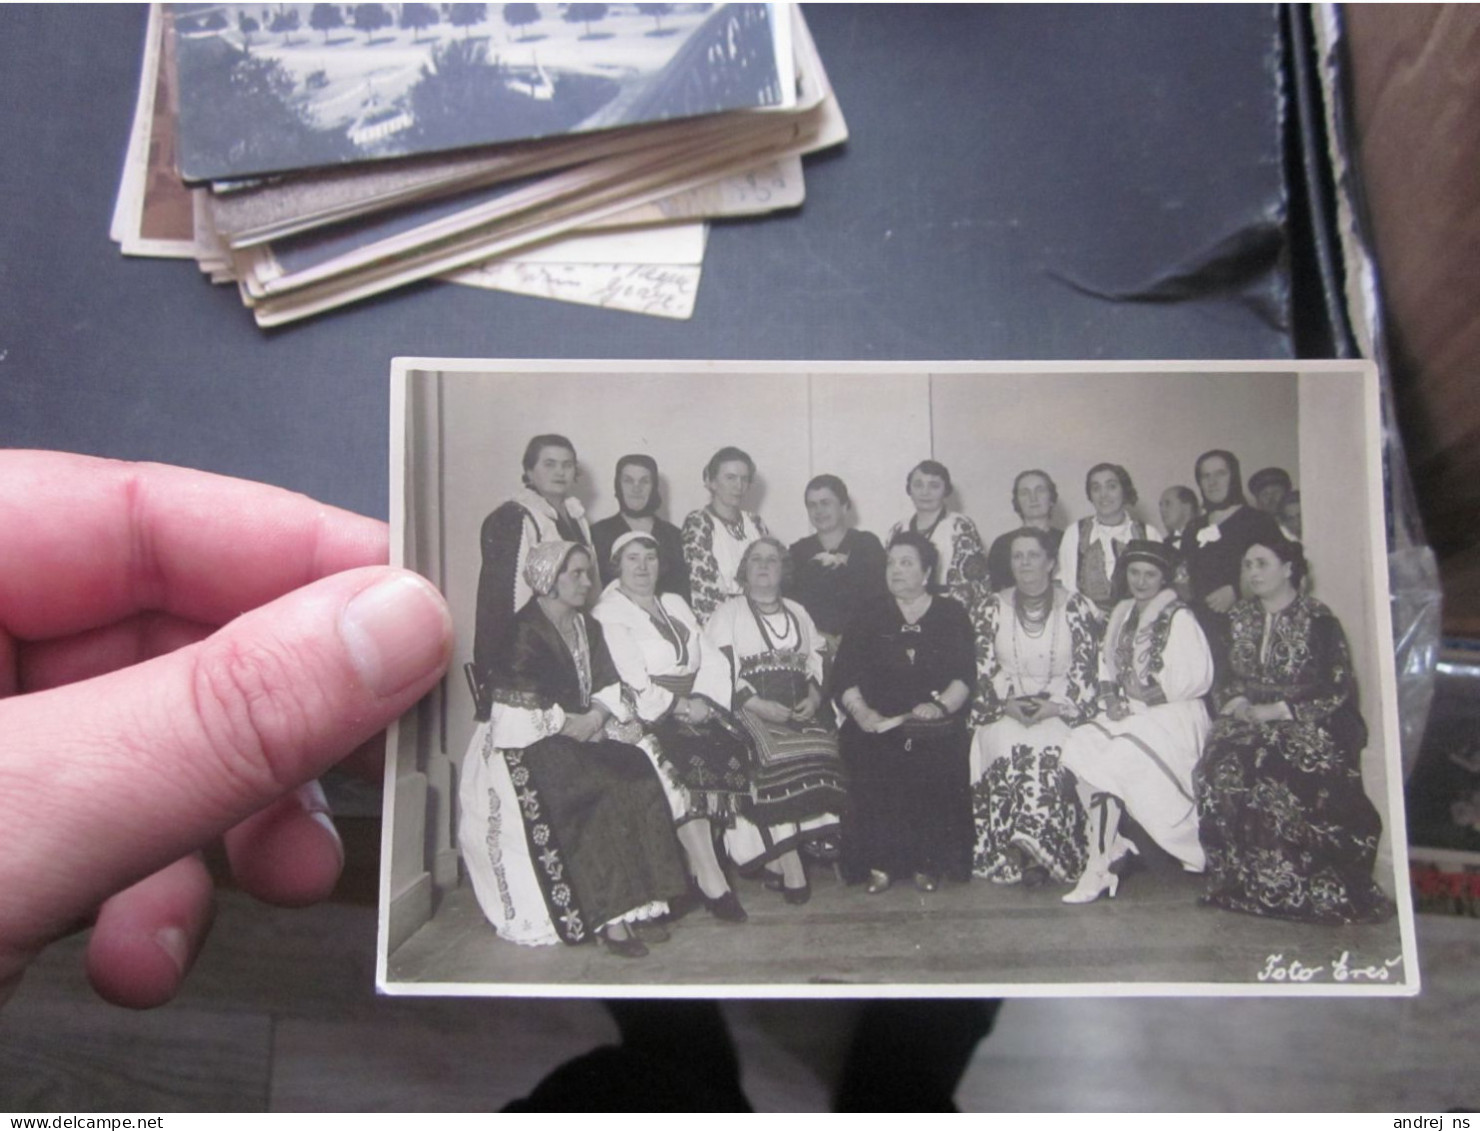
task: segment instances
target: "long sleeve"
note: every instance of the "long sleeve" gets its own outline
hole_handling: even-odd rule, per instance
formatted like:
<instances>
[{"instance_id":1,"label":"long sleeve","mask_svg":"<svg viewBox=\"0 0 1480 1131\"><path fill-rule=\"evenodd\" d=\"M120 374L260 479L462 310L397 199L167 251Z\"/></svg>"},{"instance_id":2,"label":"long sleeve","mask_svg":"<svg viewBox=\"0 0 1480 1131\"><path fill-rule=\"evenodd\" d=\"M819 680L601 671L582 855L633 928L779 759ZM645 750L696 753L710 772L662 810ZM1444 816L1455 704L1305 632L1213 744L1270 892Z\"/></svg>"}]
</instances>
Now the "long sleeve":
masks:
<instances>
[{"instance_id":1,"label":"long sleeve","mask_svg":"<svg viewBox=\"0 0 1480 1131\"><path fill-rule=\"evenodd\" d=\"M1078 563L1080 539L1080 523L1076 521L1070 523L1063 533L1058 553L1057 566L1057 581L1071 592L1078 592Z\"/></svg>"},{"instance_id":2,"label":"long sleeve","mask_svg":"<svg viewBox=\"0 0 1480 1131\"><path fill-rule=\"evenodd\" d=\"M692 512L686 517L682 530L683 549L688 575L691 600L689 604L700 624L705 624L725 598L725 594L714 549L714 523L702 510Z\"/></svg>"},{"instance_id":3,"label":"long sleeve","mask_svg":"<svg viewBox=\"0 0 1480 1131\"><path fill-rule=\"evenodd\" d=\"M1068 678L1067 697L1074 714L1066 720L1073 725L1089 720L1095 714L1099 667L1098 630L1094 607L1089 601L1076 593L1069 593L1066 609L1071 645L1071 663Z\"/></svg>"},{"instance_id":4,"label":"long sleeve","mask_svg":"<svg viewBox=\"0 0 1480 1131\"><path fill-rule=\"evenodd\" d=\"M1163 653L1161 670L1155 674L1165 702L1179 702L1202 698L1213 686L1214 668L1210 649L1203 633L1190 609L1178 608L1170 619L1170 629Z\"/></svg>"},{"instance_id":5,"label":"long sleeve","mask_svg":"<svg viewBox=\"0 0 1480 1131\"><path fill-rule=\"evenodd\" d=\"M948 594L959 602L963 608L969 607L987 587L987 572L986 551L980 535L973 522L963 515L956 515L954 520L950 560L945 575L945 586Z\"/></svg>"},{"instance_id":6,"label":"long sleeve","mask_svg":"<svg viewBox=\"0 0 1480 1131\"><path fill-rule=\"evenodd\" d=\"M1307 723L1322 723L1355 697L1356 686L1349 648L1342 626L1333 614L1324 611L1312 614L1308 622L1311 639L1311 678L1285 696L1285 701L1295 719Z\"/></svg>"},{"instance_id":7,"label":"long sleeve","mask_svg":"<svg viewBox=\"0 0 1480 1131\"><path fill-rule=\"evenodd\" d=\"M479 579L474 644L474 663L481 700L485 700L491 685L491 673L501 642L510 630L514 616L529 598L529 591L522 578L522 567L529 551L528 544L532 521L517 503L507 502L485 518L481 531L482 566Z\"/></svg>"},{"instance_id":8,"label":"long sleeve","mask_svg":"<svg viewBox=\"0 0 1480 1131\"><path fill-rule=\"evenodd\" d=\"M972 702L971 725L981 726L995 721L1003 715L1002 703L996 692L995 682L1000 666L996 653L996 638L1002 609L1000 599L995 594L977 603L973 610L972 622L975 654L975 689Z\"/></svg>"},{"instance_id":9,"label":"long sleeve","mask_svg":"<svg viewBox=\"0 0 1480 1131\"><path fill-rule=\"evenodd\" d=\"M651 722L664 716L672 707L674 694L654 683L648 669L648 663L634 627L603 602L595 608L594 615L603 629L605 644L618 675L633 698L638 716L645 721Z\"/></svg>"}]
</instances>

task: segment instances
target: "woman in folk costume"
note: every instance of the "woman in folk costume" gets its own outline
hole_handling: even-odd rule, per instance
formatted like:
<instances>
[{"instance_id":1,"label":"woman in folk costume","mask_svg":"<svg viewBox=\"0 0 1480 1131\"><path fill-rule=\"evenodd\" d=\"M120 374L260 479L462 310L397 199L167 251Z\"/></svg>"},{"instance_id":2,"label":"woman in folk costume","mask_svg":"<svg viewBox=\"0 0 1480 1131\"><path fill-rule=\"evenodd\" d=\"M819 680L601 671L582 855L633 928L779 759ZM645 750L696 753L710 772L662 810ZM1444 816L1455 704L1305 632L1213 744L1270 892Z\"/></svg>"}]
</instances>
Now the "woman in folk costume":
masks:
<instances>
[{"instance_id":1,"label":"woman in folk costume","mask_svg":"<svg viewBox=\"0 0 1480 1131\"><path fill-rule=\"evenodd\" d=\"M1172 585L1176 562L1168 547L1153 541L1131 541L1121 553L1121 572L1130 596L1112 611L1100 659L1098 711L1092 720L1074 730L1064 748L1063 763L1076 777L1079 796L1087 815L1089 860L1074 890L1063 897L1065 903L1090 903L1103 894L1116 895L1119 879L1111 865L1136 849L1117 833L1122 809L1189 872L1202 872L1206 861L1199 837L1193 778L1210 724L1203 698L1213 688L1214 670L1210 648L1192 610L1179 599Z\"/></svg>"},{"instance_id":2,"label":"woman in folk costume","mask_svg":"<svg viewBox=\"0 0 1480 1131\"><path fill-rule=\"evenodd\" d=\"M976 700L971 717L976 730L971 755L976 841L973 872L995 883L1037 887L1049 881L1072 882L1084 869L1083 817L1071 779L1062 765L1062 751L1074 728L1092 714L1098 665L1098 625L1091 602L1079 593L1054 583L1050 533L1035 527L1023 527L1011 540L1011 563L1015 584L978 603L972 610L977 662Z\"/></svg>"},{"instance_id":3,"label":"woman in folk costume","mask_svg":"<svg viewBox=\"0 0 1480 1131\"><path fill-rule=\"evenodd\" d=\"M780 891L787 902L801 905L811 894L798 847L836 836L847 793L832 712L822 710L823 638L803 605L780 596L790 559L781 541L766 535L748 546L739 568L744 594L721 605L704 629L704 635L730 659L735 681L733 700L737 717L748 731L754 752L752 797L725 840L730 856L744 870L766 868L768 888Z\"/></svg>"},{"instance_id":4,"label":"woman in folk costume","mask_svg":"<svg viewBox=\"0 0 1480 1131\"><path fill-rule=\"evenodd\" d=\"M490 704L488 676L497 650L514 617L534 595L523 572L531 551L541 543L559 539L591 547L592 539L581 502L570 495L577 480L577 456L571 440L556 434L541 434L530 439L523 456L523 488L487 516L481 530L482 567L478 587L473 661L466 669L475 699L477 720L487 721Z\"/></svg>"},{"instance_id":5,"label":"woman in folk costume","mask_svg":"<svg viewBox=\"0 0 1480 1131\"><path fill-rule=\"evenodd\" d=\"M939 592L954 599L967 610L984 595L988 584L986 550L978 529L970 518L949 509L947 504L954 491L950 472L944 464L928 458L916 465L907 475L906 489L916 511L910 517L893 524L888 541L905 532L919 533L935 547L937 563L929 583Z\"/></svg>"},{"instance_id":6,"label":"woman in folk costume","mask_svg":"<svg viewBox=\"0 0 1480 1131\"><path fill-rule=\"evenodd\" d=\"M710 504L687 515L682 528L683 551L688 573L691 611L702 627L724 601L741 593L736 571L746 548L753 540L770 533L759 516L742 508L756 474L753 458L737 447L723 447L713 455L703 471L703 482L711 497Z\"/></svg>"},{"instance_id":7,"label":"woman in folk costume","mask_svg":"<svg viewBox=\"0 0 1480 1131\"><path fill-rule=\"evenodd\" d=\"M1134 517L1132 510L1139 498L1127 469L1117 464L1101 463L1091 468L1086 477L1086 494L1095 512L1079 520L1065 531L1057 551L1058 579L1069 591L1081 593L1095 606L1103 619L1125 595L1117 586L1116 566L1121 552L1130 541L1158 538L1156 531Z\"/></svg>"},{"instance_id":8,"label":"woman in folk costume","mask_svg":"<svg viewBox=\"0 0 1480 1131\"><path fill-rule=\"evenodd\" d=\"M592 613L603 627L613 660L645 733L643 744L659 768L682 846L705 906L716 918L738 923L747 917L717 860L713 837L714 827L730 828L751 794L751 753L744 731L731 714L732 676L726 657L703 635L692 611L678 594L660 591L661 549L650 534L631 531L615 540L608 569L616 577L604 590Z\"/></svg>"},{"instance_id":9,"label":"woman in folk costume","mask_svg":"<svg viewBox=\"0 0 1480 1131\"><path fill-rule=\"evenodd\" d=\"M688 885L664 789L647 753L625 740L638 736L600 627L582 611L597 576L588 548L557 539L531 549L522 573L534 596L514 617L490 665L491 718L479 728L461 774L459 841L478 902L499 936L522 945L577 944L595 936L620 957L640 957L647 953L644 941L666 941L667 930L655 922Z\"/></svg>"}]
</instances>

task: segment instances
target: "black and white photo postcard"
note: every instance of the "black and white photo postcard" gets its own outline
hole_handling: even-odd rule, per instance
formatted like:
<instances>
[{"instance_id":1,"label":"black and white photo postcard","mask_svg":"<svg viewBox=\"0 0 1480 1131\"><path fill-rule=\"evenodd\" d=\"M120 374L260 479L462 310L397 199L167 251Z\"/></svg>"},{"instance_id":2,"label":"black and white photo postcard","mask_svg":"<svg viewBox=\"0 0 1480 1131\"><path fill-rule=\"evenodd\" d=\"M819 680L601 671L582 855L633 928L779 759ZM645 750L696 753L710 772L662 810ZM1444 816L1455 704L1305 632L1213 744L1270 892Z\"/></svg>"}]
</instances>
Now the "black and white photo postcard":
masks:
<instances>
[{"instance_id":1,"label":"black and white photo postcard","mask_svg":"<svg viewBox=\"0 0 1480 1131\"><path fill-rule=\"evenodd\" d=\"M391 560L433 580L452 607L458 641L448 678L388 735L376 985L389 994L642 997L1357 996L1417 994L1387 577L1377 372L1368 362L878 362L466 360L397 358L391 374Z\"/></svg>"},{"instance_id":2,"label":"black and white photo postcard","mask_svg":"<svg viewBox=\"0 0 1480 1131\"><path fill-rule=\"evenodd\" d=\"M789 109L795 101L790 16L787 3L683 4L188 4L169 4L180 97L179 162L185 181L224 180L414 154L425 154L745 109Z\"/></svg>"}]
</instances>

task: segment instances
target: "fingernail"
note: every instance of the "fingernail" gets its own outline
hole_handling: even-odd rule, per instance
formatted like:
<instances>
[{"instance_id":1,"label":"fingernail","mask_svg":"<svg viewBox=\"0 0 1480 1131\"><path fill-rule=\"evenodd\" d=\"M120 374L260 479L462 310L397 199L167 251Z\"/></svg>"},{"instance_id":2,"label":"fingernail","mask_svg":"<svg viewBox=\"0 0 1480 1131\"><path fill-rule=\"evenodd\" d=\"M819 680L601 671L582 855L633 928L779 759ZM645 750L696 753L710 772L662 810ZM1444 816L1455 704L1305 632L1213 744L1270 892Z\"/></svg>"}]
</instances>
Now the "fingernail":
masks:
<instances>
[{"instance_id":1,"label":"fingernail","mask_svg":"<svg viewBox=\"0 0 1480 1131\"><path fill-rule=\"evenodd\" d=\"M159 930L155 936L156 945L169 957L182 976L185 972L189 957L189 946L186 934L180 927L166 927Z\"/></svg>"},{"instance_id":2,"label":"fingernail","mask_svg":"<svg viewBox=\"0 0 1480 1131\"><path fill-rule=\"evenodd\" d=\"M391 697L446 665L451 621L444 602L428 582L420 578L404 574L363 591L347 604L340 618L340 634L356 670L367 687L380 697Z\"/></svg>"},{"instance_id":3,"label":"fingernail","mask_svg":"<svg viewBox=\"0 0 1480 1131\"><path fill-rule=\"evenodd\" d=\"M332 811L321 783L316 779L301 785L296 793L305 813L328 833L337 850L341 869L345 861L345 852L343 842L333 820Z\"/></svg>"}]
</instances>

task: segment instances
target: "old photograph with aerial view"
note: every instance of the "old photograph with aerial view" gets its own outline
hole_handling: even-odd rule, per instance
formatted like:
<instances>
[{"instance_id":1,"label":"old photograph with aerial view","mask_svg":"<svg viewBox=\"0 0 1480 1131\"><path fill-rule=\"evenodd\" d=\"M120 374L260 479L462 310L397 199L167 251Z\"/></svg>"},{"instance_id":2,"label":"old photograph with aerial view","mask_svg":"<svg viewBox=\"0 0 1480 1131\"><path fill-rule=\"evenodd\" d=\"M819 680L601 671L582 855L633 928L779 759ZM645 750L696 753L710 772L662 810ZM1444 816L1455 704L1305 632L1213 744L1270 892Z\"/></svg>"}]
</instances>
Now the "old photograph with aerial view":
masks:
<instances>
[{"instance_id":1,"label":"old photograph with aerial view","mask_svg":"<svg viewBox=\"0 0 1480 1131\"><path fill-rule=\"evenodd\" d=\"M421 154L739 109L786 107L793 96L789 25L785 4L513 4L191 4L168 5L181 100L179 165L186 181L222 180L378 158Z\"/></svg>"}]
</instances>

